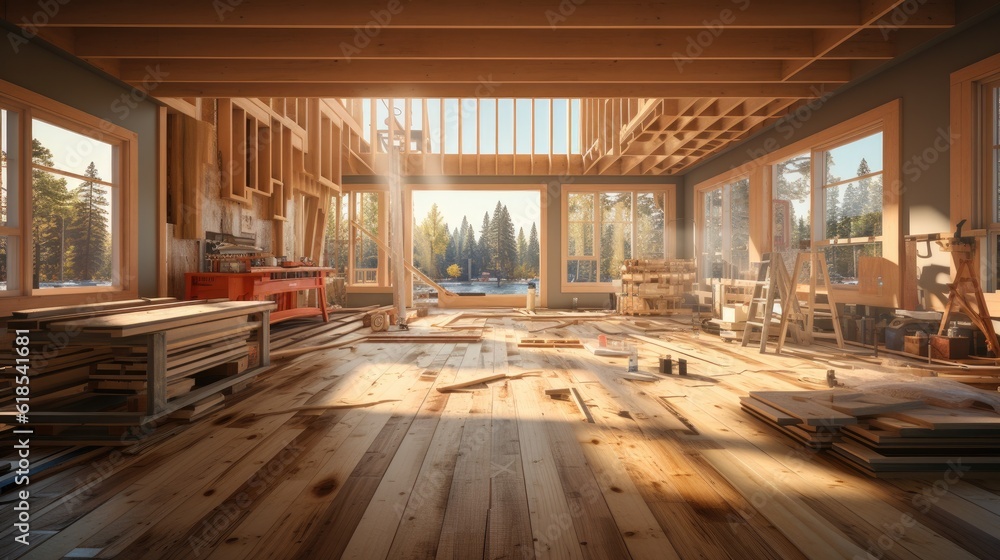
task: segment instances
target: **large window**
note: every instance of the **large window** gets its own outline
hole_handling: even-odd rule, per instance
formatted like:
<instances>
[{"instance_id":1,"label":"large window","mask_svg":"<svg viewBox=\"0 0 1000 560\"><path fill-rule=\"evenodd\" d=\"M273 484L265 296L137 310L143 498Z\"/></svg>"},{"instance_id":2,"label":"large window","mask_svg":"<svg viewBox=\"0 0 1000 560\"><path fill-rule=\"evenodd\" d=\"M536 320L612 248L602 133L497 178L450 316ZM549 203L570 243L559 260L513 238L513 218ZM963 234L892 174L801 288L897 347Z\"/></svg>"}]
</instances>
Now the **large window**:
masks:
<instances>
[{"instance_id":1,"label":"large window","mask_svg":"<svg viewBox=\"0 0 1000 560\"><path fill-rule=\"evenodd\" d=\"M839 301L884 306L897 306L902 292L900 214L901 168L899 162L899 101L893 101L774 151L733 170L695 186L695 214L700 280L747 278L753 270L751 264L770 252L780 254L789 273L799 255L811 251L823 252L829 267L831 279L837 285Z\"/></svg>"},{"instance_id":2,"label":"large window","mask_svg":"<svg viewBox=\"0 0 1000 560\"><path fill-rule=\"evenodd\" d=\"M699 190L701 206L700 253L700 278L705 281L712 278L741 279L750 275L749 250L750 228L749 197L749 179L744 177L734 181L711 187L707 190Z\"/></svg>"},{"instance_id":3,"label":"large window","mask_svg":"<svg viewBox=\"0 0 1000 560\"><path fill-rule=\"evenodd\" d=\"M823 228L824 232L823 243L827 245L825 254L832 282L852 285L860 282L859 263L864 263L866 257L882 257L882 243L883 180L882 173L883 133L876 132L866 134L818 151L818 155L823 163L822 172L822 197L824 212Z\"/></svg>"},{"instance_id":4,"label":"large window","mask_svg":"<svg viewBox=\"0 0 1000 560\"><path fill-rule=\"evenodd\" d=\"M669 253L668 232L671 228L673 186L660 189L642 188L568 187L563 190L563 289L572 291L576 288L580 291L609 289L611 282L619 278L623 260L635 258L646 259L664 259Z\"/></svg>"},{"instance_id":5,"label":"large window","mask_svg":"<svg viewBox=\"0 0 1000 560\"><path fill-rule=\"evenodd\" d=\"M135 234L129 224L134 224L134 194L135 184L129 173L135 169L135 135L116 126L60 105L14 86L0 82L0 294L13 298L31 296L53 296L52 305L63 304L58 295L68 295L78 302L80 292L110 292L112 297L135 297ZM18 305L11 299L3 308Z\"/></svg>"}]
</instances>

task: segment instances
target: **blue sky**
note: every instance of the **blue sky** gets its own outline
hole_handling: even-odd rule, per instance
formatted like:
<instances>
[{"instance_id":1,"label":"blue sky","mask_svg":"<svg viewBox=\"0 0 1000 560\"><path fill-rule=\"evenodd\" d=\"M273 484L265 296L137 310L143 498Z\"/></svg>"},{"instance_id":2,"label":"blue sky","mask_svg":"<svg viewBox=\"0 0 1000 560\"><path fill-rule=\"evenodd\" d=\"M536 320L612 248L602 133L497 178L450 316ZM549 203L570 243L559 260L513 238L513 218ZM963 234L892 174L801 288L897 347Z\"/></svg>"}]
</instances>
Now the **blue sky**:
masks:
<instances>
[{"instance_id":1,"label":"blue sky","mask_svg":"<svg viewBox=\"0 0 1000 560\"><path fill-rule=\"evenodd\" d=\"M533 222L540 228L540 193L536 191L432 191L418 190L413 192L413 216L418 224L424 219L433 204L437 204L451 231L461 225L462 217L467 216L476 233L478 241L484 214L489 211L491 218L498 200L507 207L513 221L515 236L519 228L523 227L526 238L529 234Z\"/></svg>"}]
</instances>

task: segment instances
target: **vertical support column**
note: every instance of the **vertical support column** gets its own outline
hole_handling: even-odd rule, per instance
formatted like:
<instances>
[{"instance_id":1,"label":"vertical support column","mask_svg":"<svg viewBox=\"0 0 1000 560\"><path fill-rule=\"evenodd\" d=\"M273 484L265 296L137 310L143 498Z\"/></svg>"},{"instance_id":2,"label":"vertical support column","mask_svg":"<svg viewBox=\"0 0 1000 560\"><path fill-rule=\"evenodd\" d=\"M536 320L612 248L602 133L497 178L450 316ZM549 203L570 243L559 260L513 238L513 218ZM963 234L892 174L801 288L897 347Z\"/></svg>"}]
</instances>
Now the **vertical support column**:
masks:
<instances>
[{"instance_id":1,"label":"vertical support column","mask_svg":"<svg viewBox=\"0 0 1000 560\"><path fill-rule=\"evenodd\" d=\"M390 143L389 172L389 209L391 261L393 266L393 290L394 304L396 308L398 325L405 326L406 320L406 302L405 291L406 285L405 278L406 270L403 258L403 218L404 212L401 179L401 159L399 146Z\"/></svg>"},{"instance_id":2,"label":"vertical support column","mask_svg":"<svg viewBox=\"0 0 1000 560\"><path fill-rule=\"evenodd\" d=\"M147 416L154 416L163 410L166 405L166 333L161 331L149 334L147 340L147 408L146 412Z\"/></svg>"}]
</instances>

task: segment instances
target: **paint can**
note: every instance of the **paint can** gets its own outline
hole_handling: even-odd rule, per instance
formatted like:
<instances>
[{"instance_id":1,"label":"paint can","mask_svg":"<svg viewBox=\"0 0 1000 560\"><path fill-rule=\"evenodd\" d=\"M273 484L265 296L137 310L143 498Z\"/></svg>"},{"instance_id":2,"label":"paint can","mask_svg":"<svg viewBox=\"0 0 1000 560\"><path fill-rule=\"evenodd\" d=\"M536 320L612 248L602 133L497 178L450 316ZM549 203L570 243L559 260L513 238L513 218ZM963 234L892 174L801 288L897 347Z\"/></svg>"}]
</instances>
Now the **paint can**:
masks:
<instances>
[{"instance_id":1,"label":"paint can","mask_svg":"<svg viewBox=\"0 0 1000 560\"><path fill-rule=\"evenodd\" d=\"M682 376L687 376L687 363L686 359L678 359L677 364L678 362L678 374Z\"/></svg>"},{"instance_id":2,"label":"paint can","mask_svg":"<svg viewBox=\"0 0 1000 560\"><path fill-rule=\"evenodd\" d=\"M659 361L659 372L663 374L671 375L673 372L673 362L671 356L667 355L668 356L661 357Z\"/></svg>"}]
</instances>

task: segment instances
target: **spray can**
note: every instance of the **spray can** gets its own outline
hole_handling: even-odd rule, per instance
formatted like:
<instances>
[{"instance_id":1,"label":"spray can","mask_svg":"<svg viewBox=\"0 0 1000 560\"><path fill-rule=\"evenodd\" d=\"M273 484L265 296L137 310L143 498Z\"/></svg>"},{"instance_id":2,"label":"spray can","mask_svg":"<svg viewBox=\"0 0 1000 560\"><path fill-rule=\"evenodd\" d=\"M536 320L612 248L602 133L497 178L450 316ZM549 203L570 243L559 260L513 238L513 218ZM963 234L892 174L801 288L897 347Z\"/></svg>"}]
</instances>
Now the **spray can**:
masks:
<instances>
[{"instance_id":1,"label":"spray can","mask_svg":"<svg viewBox=\"0 0 1000 560\"><path fill-rule=\"evenodd\" d=\"M638 372L638 355L637 348L633 345L629 345L629 351L628 372Z\"/></svg>"}]
</instances>

